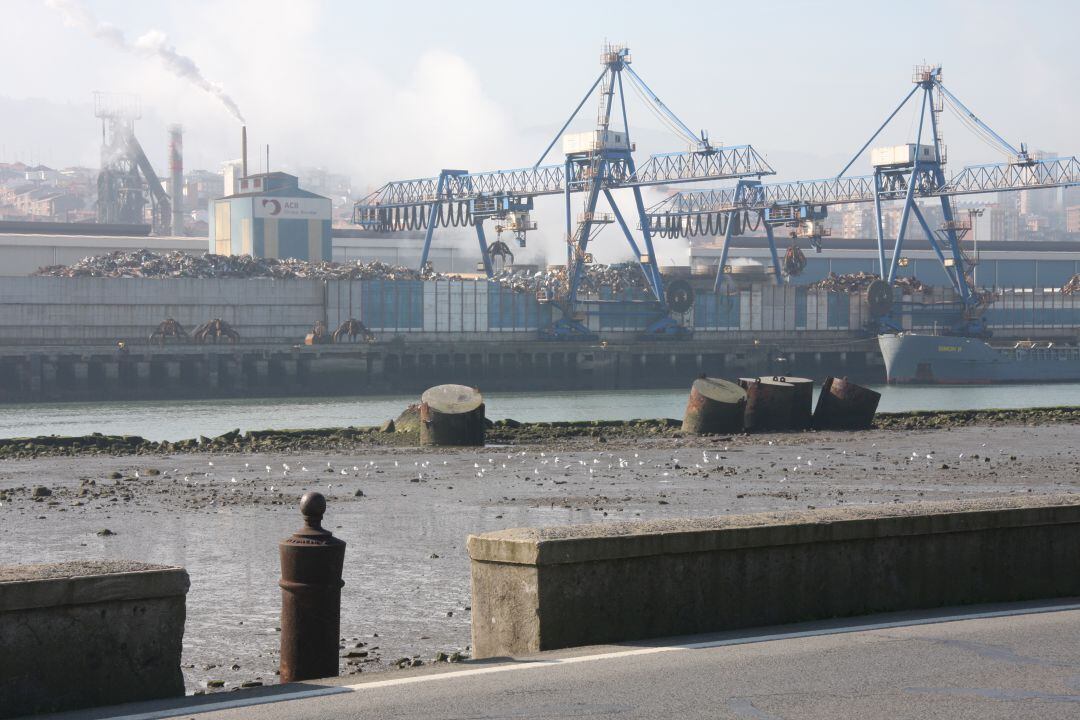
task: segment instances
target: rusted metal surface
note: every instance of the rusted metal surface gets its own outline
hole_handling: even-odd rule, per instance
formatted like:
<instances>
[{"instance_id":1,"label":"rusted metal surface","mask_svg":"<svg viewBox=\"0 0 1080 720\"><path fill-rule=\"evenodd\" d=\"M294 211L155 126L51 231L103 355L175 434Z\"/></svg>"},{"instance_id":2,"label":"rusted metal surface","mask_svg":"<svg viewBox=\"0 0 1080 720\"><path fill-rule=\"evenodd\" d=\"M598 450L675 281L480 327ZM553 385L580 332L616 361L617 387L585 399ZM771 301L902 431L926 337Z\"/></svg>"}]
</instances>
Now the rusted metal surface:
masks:
<instances>
[{"instance_id":1,"label":"rusted metal surface","mask_svg":"<svg viewBox=\"0 0 1080 720\"><path fill-rule=\"evenodd\" d=\"M746 400L746 391L738 385L721 379L702 377L694 381L690 393L682 427L683 432L695 434L714 434L742 432Z\"/></svg>"},{"instance_id":2,"label":"rusted metal surface","mask_svg":"<svg viewBox=\"0 0 1080 720\"><path fill-rule=\"evenodd\" d=\"M808 378L785 376L774 376L771 380L789 383L794 387L791 406L790 419L790 428L794 430L804 430L811 427L813 410L813 380Z\"/></svg>"},{"instance_id":3,"label":"rusted metal surface","mask_svg":"<svg viewBox=\"0 0 1080 720\"><path fill-rule=\"evenodd\" d=\"M865 429L871 427L881 395L877 392L856 384L845 379L829 377L824 382L813 417L813 426L820 429Z\"/></svg>"},{"instance_id":4,"label":"rusted metal surface","mask_svg":"<svg viewBox=\"0 0 1080 720\"><path fill-rule=\"evenodd\" d=\"M744 415L744 427L747 432L779 431L790 429L795 386L791 384L770 378L758 377L760 378L740 378L739 383L747 393L747 398Z\"/></svg>"},{"instance_id":5,"label":"rusted metal surface","mask_svg":"<svg viewBox=\"0 0 1080 720\"><path fill-rule=\"evenodd\" d=\"M485 418L485 405L480 391L466 386L450 384L431 387L423 393L419 409L420 421L420 444L426 446L484 446L486 425Z\"/></svg>"},{"instance_id":6,"label":"rusted metal surface","mask_svg":"<svg viewBox=\"0 0 1080 720\"><path fill-rule=\"evenodd\" d=\"M279 544L282 577L279 583L282 590L280 676L281 683L338 676L338 661L341 589L343 585L342 572L346 544L320 525L327 506L324 496L316 492L307 492L301 500L300 509L304 517L304 527Z\"/></svg>"}]
</instances>

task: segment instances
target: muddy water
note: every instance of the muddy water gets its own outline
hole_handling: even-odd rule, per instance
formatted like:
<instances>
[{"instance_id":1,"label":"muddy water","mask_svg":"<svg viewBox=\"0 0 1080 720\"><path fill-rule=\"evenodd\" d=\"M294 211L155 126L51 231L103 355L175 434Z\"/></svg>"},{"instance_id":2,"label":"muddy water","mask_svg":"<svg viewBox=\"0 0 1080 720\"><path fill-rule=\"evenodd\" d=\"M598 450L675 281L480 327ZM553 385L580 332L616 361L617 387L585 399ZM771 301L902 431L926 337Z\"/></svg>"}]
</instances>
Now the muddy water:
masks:
<instances>
[{"instance_id":1,"label":"muddy water","mask_svg":"<svg viewBox=\"0 0 1080 720\"><path fill-rule=\"evenodd\" d=\"M0 406L0 437L25 437L41 435L86 435L96 432L112 435L137 434L151 440L178 440L204 435L212 437L231 430L292 429L376 425L399 414L404 407L418 399L414 396L386 396L380 397L209 400L197 401L138 401L106 403L73 403ZM486 395L487 414L491 419L511 418L524 422L682 417L688 392L681 390L610 391L533 393L498 393ZM879 410L883 412L1039 407L1080 405L1080 384L1057 384L1049 385L1006 385L975 387L874 387L883 394Z\"/></svg>"},{"instance_id":2,"label":"muddy water","mask_svg":"<svg viewBox=\"0 0 1080 720\"><path fill-rule=\"evenodd\" d=\"M464 650L469 642L469 584L466 535L509 527L700 515L1039 492L1080 492L1080 426L967 428L933 432L874 431L865 433L757 436L716 442L644 441L635 444L571 442L558 447L485 449L434 453L392 448L363 455L312 454L106 458L100 457L0 461L0 555L9 563L87 558L121 558L184 565L192 576L183 662L189 691L201 690L211 678L227 681L226 689L247 680L275 681L279 597L277 542L300 526L297 499L304 490L318 489L327 494L330 508L325 525L348 542L341 627L349 648L364 641L372 662L342 667L343 672L387 670L397 658L418 655L428 663L438 651ZM38 503L30 497L31 486L49 485L54 495ZM109 538L95 534L105 527L118 534ZM114 471L130 479L110 479Z\"/></svg>"}]
</instances>

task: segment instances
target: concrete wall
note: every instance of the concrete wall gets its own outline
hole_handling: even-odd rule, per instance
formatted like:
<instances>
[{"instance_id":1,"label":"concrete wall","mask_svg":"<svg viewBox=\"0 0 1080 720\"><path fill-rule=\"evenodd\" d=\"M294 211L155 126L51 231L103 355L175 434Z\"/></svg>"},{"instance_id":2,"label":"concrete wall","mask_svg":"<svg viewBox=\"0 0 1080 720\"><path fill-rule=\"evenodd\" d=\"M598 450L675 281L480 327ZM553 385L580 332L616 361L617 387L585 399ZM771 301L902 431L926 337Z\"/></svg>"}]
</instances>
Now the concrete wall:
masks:
<instances>
[{"instance_id":1,"label":"concrete wall","mask_svg":"<svg viewBox=\"0 0 1080 720\"><path fill-rule=\"evenodd\" d=\"M55 235L0 233L0 277L25 277L45 266L73 264L88 256L100 255L119 250L129 252L144 248L163 253L178 250L191 254L201 255L206 249L206 239L187 237L144 237Z\"/></svg>"},{"instance_id":2,"label":"concrete wall","mask_svg":"<svg viewBox=\"0 0 1080 720\"><path fill-rule=\"evenodd\" d=\"M121 562L76 562L40 565L0 566L0 718L184 695L184 685L180 664L185 615L185 597L189 584L187 573L181 568Z\"/></svg>"},{"instance_id":3,"label":"concrete wall","mask_svg":"<svg viewBox=\"0 0 1080 720\"><path fill-rule=\"evenodd\" d=\"M497 288L485 280L370 280L174 279L21 277L0 279L0 344L113 344L119 339L144 341L160 322L171 316L189 329L219 316L239 331L242 343L301 342L317 320L325 320L331 330L348 318L359 318L384 341L398 335L411 341L462 340L474 334L492 340L509 340L516 333L529 340L560 315L549 303L539 303L533 294ZM757 285L730 295L700 291L691 310L680 318L699 338L738 342L740 333L762 343L789 344L780 350L801 349L815 341L858 339L872 316L861 294L838 294L786 286ZM1066 296L1056 292L1031 291L1004 294L986 314L999 338L1073 337L1080 328L1080 295ZM599 303L595 297L583 296L582 308L589 328L609 339L633 339L660 313L651 306ZM907 314L900 319L905 329L932 329L934 318ZM940 289L935 295L905 297L906 302L948 299Z\"/></svg>"},{"instance_id":4,"label":"concrete wall","mask_svg":"<svg viewBox=\"0 0 1080 720\"><path fill-rule=\"evenodd\" d=\"M173 317L190 330L199 324L218 317L227 321L249 339L273 339L299 341L323 315L324 299L322 283L265 279L234 281L187 279L152 280L141 279L29 277L5 279L0 284L0 343L9 344L28 341L57 341L61 343L90 340L145 339L166 318Z\"/></svg>"},{"instance_id":5,"label":"concrete wall","mask_svg":"<svg viewBox=\"0 0 1080 720\"><path fill-rule=\"evenodd\" d=\"M556 648L743 628L896 610L1080 595L1080 495L1067 495L760 514L699 519L508 530L468 538L472 568L472 630L474 657L514 656Z\"/></svg>"}]
</instances>

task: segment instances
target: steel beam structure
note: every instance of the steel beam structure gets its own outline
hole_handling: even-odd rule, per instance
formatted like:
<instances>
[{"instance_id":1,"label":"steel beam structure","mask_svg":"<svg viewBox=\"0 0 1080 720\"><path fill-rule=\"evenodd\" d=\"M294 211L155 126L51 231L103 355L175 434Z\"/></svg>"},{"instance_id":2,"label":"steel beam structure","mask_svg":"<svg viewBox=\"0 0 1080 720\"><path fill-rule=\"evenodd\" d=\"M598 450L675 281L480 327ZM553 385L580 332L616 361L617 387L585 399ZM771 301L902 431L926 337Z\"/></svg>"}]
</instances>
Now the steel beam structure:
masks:
<instances>
[{"instance_id":1,"label":"steel beam structure","mask_svg":"<svg viewBox=\"0 0 1080 720\"><path fill-rule=\"evenodd\" d=\"M912 214L921 226L965 307L973 310L982 300L970 286L950 199L959 195L1073 186L1080 185L1080 162L1074 157L1036 159L1029 156L1023 143L1018 150L996 133L942 84L941 67L917 67L912 81L916 84L835 178L764 184L741 181L733 188L678 192L649 209L647 216L648 229L663 236L691 236L701 234L724 234L716 284L719 288L732 230L740 214L744 218L757 214L769 227L810 211L824 213L829 205L874 202L879 264L883 275L891 284L895 279L909 220ZM868 148L903 107L922 90L914 148L910 162L878 165L872 175L845 177L845 173ZM939 115L947 103L962 121L1009 156L1008 162L969 166L946 180L944 167L946 160ZM890 263L886 258L883 234L882 201L903 200L903 209ZM936 232L930 228L916 201L936 197L942 204L943 225ZM954 330L981 333L981 322L968 312L969 325ZM928 116L932 143L922 141ZM771 231L767 232L775 264L776 248ZM933 145L931 156L924 158L920 147ZM770 223L770 215L780 219Z\"/></svg>"},{"instance_id":2,"label":"steel beam structure","mask_svg":"<svg viewBox=\"0 0 1080 720\"><path fill-rule=\"evenodd\" d=\"M664 291L641 187L678 183L756 178L774 174L773 168L749 145L713 147L704 132L696 136L659 98L637 73L630 69L631 55L626 47L605 46L602 56L603 70L534 165L530 167L475 173L458 170L444 170L436 177L390 182L354 205L352 222L366 229L384 232L425 230L421 266L426 267L435 228L475 226L486 273L492 276L492 266L482 226L485 219L500 219L532 209L535 197L564 195L568 285L565 298L556 298L562 306L567 327L556 328L556 334L582 335L583 327L574 327L574 308L589 244L600 227L615 220L641 267L660 314L667 316ZM624 73L629 84L673 131L690 146L690 150L652 155L637 165L629 130L624 87ZM563 163L542 164L591 96L600 97L594 146L568 152ZM630 190L641 234L640 245L612 195L616 190ZM575 225L572 215L571 194L583 194L583 207ZM608 138L615 119L621 120L621 140L613 141ZM611 209L611 215L597 213L597 203L602 195ZM661 323L664 333L671 333L671 324Z\"/></svg>"}]
</instances>

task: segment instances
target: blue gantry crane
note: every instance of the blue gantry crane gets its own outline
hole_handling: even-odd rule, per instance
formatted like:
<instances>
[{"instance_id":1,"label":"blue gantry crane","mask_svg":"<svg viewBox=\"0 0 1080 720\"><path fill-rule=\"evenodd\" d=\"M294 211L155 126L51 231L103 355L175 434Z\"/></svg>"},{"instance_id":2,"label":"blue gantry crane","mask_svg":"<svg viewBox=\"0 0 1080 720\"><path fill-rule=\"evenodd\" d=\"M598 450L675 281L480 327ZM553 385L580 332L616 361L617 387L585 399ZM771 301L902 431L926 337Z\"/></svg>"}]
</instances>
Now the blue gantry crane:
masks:
<instances>
[{"instance_id":1,"label":"blue gantry crane","mask_svg":"<svg viewBox=\"0 0 1080 720\"><path fill-rule=\"evenodd\" d=\"M915 66L911 90L835 178L763 184L759 179L740 179L734 187L674 194L647 211L649 230L660 236L723 235L722 251L714 287L719 289L723 282L731 236L750 223L764 223L772 255L773 271L778 281L784 279L773 231L774 226L792 226L795 237L805 237L819 249L829 205L873 202L875 207L877 254L885 283L871 288L871 300L880 310L881 327L897 329L888 314L892 298L891 288L900 265L909 219L916 218L959 298L960 310L953 322L952 333L979 336L987 332L980 313L986 299L972 287L967 272L970 266L959 243L970 226L956 219L950 198L960 195L1080 185L1080 161L1075 157L1035 158L1021 142L1018 150L979 118L943 84L941 66ZM943 141L941 115L946 106L979 137L1008 156L1005 162L968 166L946 180L947 149ZM874 174L854 177L845 174L919 91L918 129L912 144L875 148L870 152ZM887 257L883 233L882 202L903 201L903 206L891 257ZM941 204L943 223L932 230L916 199L937 198Z\"/></svg>"},{"instance_id":2,"label":"blue gantry crane","mask_svg":"<svg viewBox=\"0 0 1080 720\"><path fill-rule=\"evenodd\" d=\"M592 337L576 312L583 265L590 260L589 244L604 226L615 223L620 228L648 284L655 317L645 332L650 337L685 337L689 332L671 317L653 243L653 234L642 196L642 187L687 182L756 178L774 174L773 168L749 145L713 147L706 132L696 134L671 111L632 68L630 50L626 46L606 45L601 55L602 71L536 162L531 167L475 173L445 169L437 177L391 182L354 205L353 222L364 228L383 232L426 230L420 268L426 268L435 228L474 227L485 272L490 277L494 274L493 253L503 256L508 248L500 242L489 244L484 233L484 221L493 220L498 228L511 230L522 247L528 232L537 227L530 217L537 196L560 195L564 196L567 285L559 296L540 298L557 304L563 315L544 331L544 337L565 338ZM623 79L669 129L688 144L688 150L654 155L639 164L634 160L635 144L631 141ZM599 101L596 129L581 133L565 133L587 102L595 94ZM631 191L641 237L640 245L614 198L615 191L627 189ZM556 163L543 164L562 137L564 160ZM570 198L575 192L585 195L582 210L575 218ZM596 211L602 194L611 213Z\"/></svg>"}]
</instances>

